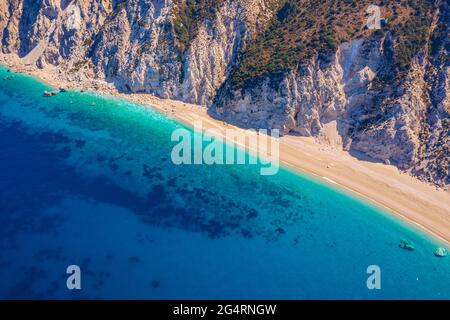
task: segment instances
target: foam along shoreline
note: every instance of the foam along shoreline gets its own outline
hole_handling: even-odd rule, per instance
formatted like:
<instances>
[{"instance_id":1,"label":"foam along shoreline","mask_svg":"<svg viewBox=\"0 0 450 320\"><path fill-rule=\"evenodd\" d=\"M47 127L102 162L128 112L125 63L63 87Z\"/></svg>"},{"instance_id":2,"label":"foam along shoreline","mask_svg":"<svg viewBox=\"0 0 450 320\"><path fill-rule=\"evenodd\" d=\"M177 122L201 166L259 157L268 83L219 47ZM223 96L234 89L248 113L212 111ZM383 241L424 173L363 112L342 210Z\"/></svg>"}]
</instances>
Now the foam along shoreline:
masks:
<instances>
[{"instance_id":1,"label":"foam along shoreline","mask_svg":"<svg viewBox=\"0 0 450 320\"><path fill-rule=\"evenodd\" d=\"M343 150L336 144L320 141L316 138L292 136L285 136L279 139L280 153L280 164L295 171L308 174L331 186L340 188L394 214L410 224L425 231L430 235L450 246L450 190L446 189L438 189L407 174L400 172L396 167L368 161L359 160ZM126 94L118 92L111 84L98 80L92 80L81 76L76 80L69 81L64 73L55 68L47 68L43 70L24 64L22 60L15 55L0 54L0 64L5 65L15 72L22 72L36 77L53 88L59 88L92 91L102 95L108 95L151 107L161 111L190 127L194 127L194 122L202 120L204 130L215 129L224 134L226 129L234 129L244 134L245 130L215 119L208 115L206 109L200 106L168 99L163 99L147 94Z\"/></svg>"}]
</instances>

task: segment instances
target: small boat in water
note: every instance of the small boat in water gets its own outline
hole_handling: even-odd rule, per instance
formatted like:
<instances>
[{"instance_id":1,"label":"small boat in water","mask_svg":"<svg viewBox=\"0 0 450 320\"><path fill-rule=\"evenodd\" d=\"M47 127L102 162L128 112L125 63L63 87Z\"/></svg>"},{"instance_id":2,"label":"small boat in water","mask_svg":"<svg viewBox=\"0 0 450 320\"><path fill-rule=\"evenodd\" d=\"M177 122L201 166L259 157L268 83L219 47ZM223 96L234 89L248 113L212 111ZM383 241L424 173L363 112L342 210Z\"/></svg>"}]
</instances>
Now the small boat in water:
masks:
<instances>
[{"instance_id":1,"label":"small boat in water","mask_svg":"<svg viewBox=\"0 0 450 320\"><path fill-rule=\"evenodd\" d=\"M440 247L436 250L435 255L435 256L439 257L443 257L447 256L447 250L445 248L441 247Z\"/></svg>"},{"instance_id":2,"label":"small boat in water","mask_svg":"<svg viewBox=\"0 0 450 320\"><path fill-rule=\"evenodd\" d=\"M46 97L50 97L55 95L58 93L54 92L44 91L43 96Z\"/></svg>"}]
</instances>

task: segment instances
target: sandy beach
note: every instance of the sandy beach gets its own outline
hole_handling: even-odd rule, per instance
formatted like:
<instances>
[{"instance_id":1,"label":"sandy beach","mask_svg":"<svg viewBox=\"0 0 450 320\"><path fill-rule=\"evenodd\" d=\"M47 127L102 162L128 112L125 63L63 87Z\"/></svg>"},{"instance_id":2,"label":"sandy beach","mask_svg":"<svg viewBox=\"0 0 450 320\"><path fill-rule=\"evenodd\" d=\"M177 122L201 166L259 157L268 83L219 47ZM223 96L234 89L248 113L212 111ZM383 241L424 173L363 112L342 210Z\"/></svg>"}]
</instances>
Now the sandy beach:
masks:
<instances>
[{"instance_id":1,"label":"sandy beach","mask_svg":"<svg viewBox=\"0 0 450 320\"><path fill-rule=\"evenodd\" d=\"M360 160L342 149L331 134L325 139L294 136L287 136L280 138L280 163L287 167L313 176L326 183L347 191L395 214L407 222L420 228L449 245L450 241L450 191L446 188L440 188L418 180L406 173L400 172L396 167L366 160ZM155 108L184 123L191 126L196 121L202 120L204 130L215 128L222 132L229 127L243 132L245 131L208 116L206 108L199 106L172 100L158 98L149 94L125 94L117 92L113 86L105 82L81 77L70 79L56 68L41 70L29 65L14 55L0 54L0 64L8 66L14 71L33 75L55 88L62 87L66 89L88 90L125 99Z\"/></svg>"}]
</instances>

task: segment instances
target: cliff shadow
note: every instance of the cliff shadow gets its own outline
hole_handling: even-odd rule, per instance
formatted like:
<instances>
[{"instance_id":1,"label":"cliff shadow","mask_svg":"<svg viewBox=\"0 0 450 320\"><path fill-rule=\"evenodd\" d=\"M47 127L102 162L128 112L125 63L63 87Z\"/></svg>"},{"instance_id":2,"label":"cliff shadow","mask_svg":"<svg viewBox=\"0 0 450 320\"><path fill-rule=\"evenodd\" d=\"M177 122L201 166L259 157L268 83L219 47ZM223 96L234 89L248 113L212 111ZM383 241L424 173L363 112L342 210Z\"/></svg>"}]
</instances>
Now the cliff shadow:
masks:
<instances>
[{"instance_id":1,"label":"cliff shadow","mask_svg":"<svg viewBox=\"0 0 450 320\"><path fill-rule=\"evenodd\" d=\"M348 151L351 156L361 161L384 164L384 162L378 159L373 158L362 152L354 149L350 148L350 150Z\"/></svg>"},{"instance_id":2,"label":"cliff shadow","mask_svg":"<svg viewBox=\"0 0 450 320\"><path fill-rule=\"evenodd\" d=\"M43 0L25 0L22 5L22 13L20 17L19 26L18 25L19 32L20 44L18 52L20 58L22 58L28 54L31 50L32 41L29 33L37 20L38 15L43 2Z\"/></svg>"}]
</instances>

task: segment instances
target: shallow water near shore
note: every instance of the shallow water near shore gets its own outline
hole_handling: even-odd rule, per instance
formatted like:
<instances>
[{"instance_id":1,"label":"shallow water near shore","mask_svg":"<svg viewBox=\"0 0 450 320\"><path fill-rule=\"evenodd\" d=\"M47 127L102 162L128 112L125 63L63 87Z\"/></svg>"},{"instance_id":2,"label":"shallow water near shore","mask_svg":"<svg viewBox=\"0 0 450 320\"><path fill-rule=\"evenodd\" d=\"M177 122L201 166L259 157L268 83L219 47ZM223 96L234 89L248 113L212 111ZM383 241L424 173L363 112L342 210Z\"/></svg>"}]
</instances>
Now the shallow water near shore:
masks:
<instances>
[{"instance_id":1,"label":"shallow water near shore","mask_svg":"<svg viewBox=\"0 0 450 320\"><path fill-rule=\"evenodd\" d=\"M197 298L314 299L450 299L450 257L439 259L433 254L440 243L389 214L329 186L283 168L274 176L261 176L258 165L217 166L172 164L170 154L175 142L171 142L172 131L183 125L152 109L122 100L71 91L44 99L42 92L50 89L31 77L7 72L0 66L0 299L193 299ZM69 291L66 286L66 267L77 264L81 267L82 290ZM368 265L378 265L381 269L381 290L367 290ZM406 251L397 247L401 239L414 241L415 251Z\"/></svg>"}]
</instances>

